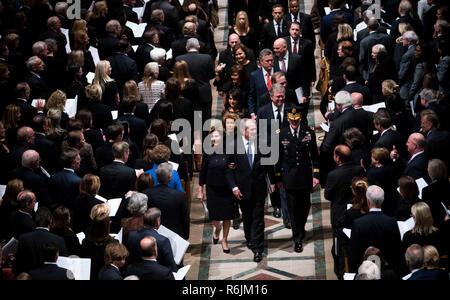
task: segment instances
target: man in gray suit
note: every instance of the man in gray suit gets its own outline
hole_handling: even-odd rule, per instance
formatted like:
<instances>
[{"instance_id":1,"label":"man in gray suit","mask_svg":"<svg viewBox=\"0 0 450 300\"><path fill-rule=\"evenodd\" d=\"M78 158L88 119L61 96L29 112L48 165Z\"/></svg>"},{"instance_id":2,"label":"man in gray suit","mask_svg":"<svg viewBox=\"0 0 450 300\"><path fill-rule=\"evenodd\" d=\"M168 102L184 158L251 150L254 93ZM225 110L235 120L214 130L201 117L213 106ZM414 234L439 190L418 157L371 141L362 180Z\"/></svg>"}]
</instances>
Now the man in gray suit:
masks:
<instances>
[{"instance_id":1,"label":"man in gray suit","mask_svg":"<svg viewBox=\"0 0 450 300\"><path fill-rule=\"evenodd\" d=\"M408 101L409 95L409 91L414 79L414 70L415 72L414 58L415 46L418 41L418 35L413 31L408 31L403 34L402 39L403 46L408 48L406 52L403 55L401 59L399 72L400 92L400 96L403 100Z\"/></svg>"},{"instance_id":2,"label":"man in gray suit","mask_svg":"<svg viewBox=\"0 0 450 300\"><path fill-rule=\"evenodd\" d=\"M197 38L190 38L187 42L186 46L187 54L181 55L176 58L177 61L184 61L188 64L190 75L196 80L199 87L199 92L200 94L198 106L202 111L202 118L203 122L211 118L211 111L212 97L210 81L211 79L215 78L215 70L214 63L210 55L199 53L200 44ZM188 99L193 102L198 99Z\"/></svg>"}]
</instances>

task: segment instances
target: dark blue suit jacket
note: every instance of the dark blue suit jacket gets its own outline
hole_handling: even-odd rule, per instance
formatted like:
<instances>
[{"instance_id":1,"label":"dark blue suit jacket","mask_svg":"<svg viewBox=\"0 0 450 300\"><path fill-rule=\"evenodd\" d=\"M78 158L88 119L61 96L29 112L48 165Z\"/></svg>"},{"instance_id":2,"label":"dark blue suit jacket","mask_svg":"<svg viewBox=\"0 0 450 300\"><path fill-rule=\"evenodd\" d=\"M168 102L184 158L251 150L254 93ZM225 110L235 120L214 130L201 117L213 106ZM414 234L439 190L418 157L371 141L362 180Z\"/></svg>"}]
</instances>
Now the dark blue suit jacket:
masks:
<instances>
[{"instance_id":1,"label":"dark blue suit jacket","mask_svg":"<svg viewBox=\"0 0 450 300\"><path fill-rule=\"evenodd\" d=\"M106 265L99 271L98 280L122 280L123 278L119 270L114 267L110 265Z\"/></svg>"},{"instance_id":2,"label":"dark blue suit jacket","mask_svg":"<svg viewBox=\"0 0 450 300\"><path fill-rule=\"evenodd\" d=\"M424 153L420 153L422 154L417 155L412 161L407 164L402 174L402 176L410 176L414 178L414 179L418 179L424 177L424 179L428 178L427 173L427 161L426 157Z\"/></svg>"},{"instance_id":3,"label":"dark blue suit jacket","mask_svg":"<svg viewBox=\"0 0 450 300\"><path fill-rule=\"evenodd\" d=\"M139 147L143 145L142 144L144 138L147 133L147 129L145 121L139 118L134 115L129 114L125 114L118 119L121 121L127 121L129 124L130 131L129 136L130 140L136 143Z\"/></svg>"},{"instance_id":4,"label":"dark blue suit jacket","mask_svg":"<svg viewBox=\"0 0 450 300\"><path fill-rule=\"evenodd\" d=\"M68 170L63 170L54 174L51 179L51 187L52 203L56 203L64 206L68 208L73 212L75 200L79 193L79 185L82 179L74 173Z\"/></svg>"},{"instance_id":5,"label":"dark blue suit jacket","mask_svg":"<svg viewBox=\"0 0 450 300\"><path fill-rule=\"evenodd\" d=\"M350 252L350 262L351 270L356 270L362 262L363 254L370 245L380 249L386 260L395 270L399 271L399 263L403 262L401 251L401 245L400 234L397 222L395 218L387 216L382 212L369 212L368 214L357 219L353 223L349 248Z\"/></svg>"},{"instance_id":6,"label":"dark blue suit jacket","mask_svg":"<svg viewBox=\"0 0 450 300\"><path fill-rule=\"evenodd\" d=\"M440 270L434 270L420 269L412 274L410 278L407 280L442 280Z\"/></svg>"},{"instance_id":7,"label":"dark blue suit jacket","mask_svg":"<svg viewBox=\"0 0 450 300\"><path fill-rule=\"evenodd\" d=\"M13 173L12 178L16 178L21 179L24 183L24 189L31 189L40 205L49 206L51 202L51 197L49 191L49 181L43 175L41 176L38 171L34 171L28 168L22 167L14 170Z\"/></svg>"},{"instance_id":8,"label":"dark blue suit jacket","mask_svg":"<svg viewBox=\"0 0 450 300\"><path fill-rule=\"evenodd\" d=\"M132 275L136 275L140 280L174 280L174 277L171 271L167 267L159 265L157 262L153 261L143 260L144 261L130 265L127 270L126 276Z\"/></svg>"},{"instance_id":9,"label":"dark blue suit jacket","mask_svg":"<svg viewBox=\"0 0 450 300\"><path fill-rule=\"evenodd\" d=\"M73 273L67 269L63 268L60 267L54 264L46 264L38 268L31 270L29 273L33 280L74 280ZM70 274L69 276L67 275Z\"/></svg>"},{"instance_id":10,"label":"dark blue suit jacket","mask_svg":"<svg viewBox=\"0 0 450 300\"><path fill-rule=\"evenodd\" d=\"M130 258L132 262L139 262L141 259L140 246L140 242L143 238L147 236L151 236L155 238L157 243L158 253L157 259L158 263L169 268L173 272L177 272L178 269L174 260L172 250L169 239L164 236L160 235L155 229L148 227L144 226L144 228L140 230L130 232L126 245L130 252Z\"/></svg>"},{"instance_id":11,"label":"dark blue suit jacket","mask_svg":"<svg viewBox=\"0 0 450 300\"><path fill-rule=\"evenodd\" d=\"M268 91L265 78L264 78L262 69L260 69L253 71L250 76L250 83L248 103L249 110L250 114L254 113L256 114L257 112L263 97Z\"/></svg>"}]
</instances>

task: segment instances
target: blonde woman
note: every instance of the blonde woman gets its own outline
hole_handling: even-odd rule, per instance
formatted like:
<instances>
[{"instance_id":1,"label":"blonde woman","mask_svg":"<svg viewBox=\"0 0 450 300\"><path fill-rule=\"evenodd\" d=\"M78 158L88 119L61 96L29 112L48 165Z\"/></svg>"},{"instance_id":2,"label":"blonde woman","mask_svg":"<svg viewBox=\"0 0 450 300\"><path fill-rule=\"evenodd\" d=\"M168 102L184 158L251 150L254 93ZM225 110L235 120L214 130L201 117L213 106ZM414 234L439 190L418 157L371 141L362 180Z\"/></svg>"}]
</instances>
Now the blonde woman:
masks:
<instances>
[{"instance_id":1,"label":"blonde woman","mask_svg":"<svg viewBox=\"0 0 450 300\"><path fill-rule=\"evenodd\" d=\"M120 100L117 84L114 79L110 77L112 69L109 61L105 60L100 60L95 69L95 76L92 84L99 84L102 90L102 103L107 105L113 110L117 110L118 104Z\"/></svg>"},{"instance_id":2,"label":"blonde woman","mask_svg":"<svg viewBox=\"0 0 450 300\"><path fill-rule=\"evenodd\" d=\"M427 245L433 245L439 251L441 248L443 237L439 229L433 226L433 218L429 206L424 202L416 202L411 208L412 218L413 216L415 224L412 229L404 234L402 244L403 244L403 248L406 252L407 247L413 244L418 244L422 246Z\"/></svg>"},{"instance_id":3,"label":"blonde woman","mask_svg":"<svg viewBox=\"0 0 450 300\"><path fill-rule=\"evenodd\" d=\"M67 131L62 128L61 125L61 118L62 114L61 110L55 108L51 108L47 111L45 123L44 127L46 135L49 139L55 142L57 149L61 149L61 144L67 133Z\"/></svg>"},{"instance_id":4,"label":"blonde woman","mask_svg":"<svg viewBox=\"0 0 450 300\"><path fill-rule=\"evenodd\" d=\"M106 27L107 19L108 7L106 1L99 1L94 4L93 12L88 15L88 25L95 27L97 33L99 38L104 37L106 36L106 32L105 27Z\"/></svg>"},{"instance_id":5,"label":"blonde woman","mask_svg":"<svg viewBox=\"0 0 450 300\"><path fill-rule=\"evenodd\" d=\"M85 91L86 97L88 101L86 108L92 113L92 117L93 127L97 129L101 129L106 130L108 126L112 124L113 118L112 120L111 110L109 106L101 102L102 96L102 90L99 84L94 84L86 86Z\"/></svg>"},{"instance_id":6,"label":"blonde woman","mask_svg":"<svg viewBox=\"0 0 450 300\"><path fill-rule=\"evenodd\" d=\"M157 62L150 62L145 66L142 81L138 83L139 92L141 96L144 103L148 105L149 109L153 109L155 105L161 98L164 94L165 84L164 82L158 80L159 68Z\"/></svg>"},{"instance_id":7,"label":"blonde woman","mask_svg":"<svg viewBox=\"0 0 450 300\"><path fill-rule=\"evenodd\" d=\"M239 11L236 15L234 27L229 30L229 35L235 33L239 36L241 43L242 43L249 48L254 49L254 50L258 49L258 40L254 28L250 27L247 13L244 11Z\"/></svg>"},{"instance_id":8,"label":"blonde woman","mask_svg":"<svg viewBox=\"0 0 450 300\"><path fill-rule=\"evenodd\" d=\"M139 90L138 86L134 80L129 80L124 84L123 91L123 100L128 99L135 99L136 101L136 105L134 113L136 117L140 118L146 121L147 128L150 124L150 122L149 105L142 101L142 99L141 94Z\"/></svg>"},{"instance_id":9,"label":"blonde woman","mask_svg":"<svg viewBox=\"0 0 450 300\"><path fill-rule=\"evenodd\" d=\"M66 112L64 112L66 102L67 98L65 92L64 92L60 90L57 90L51 94L44 107L44 111L47 112L51 109L55 109L59 111L61 115L61 119L60 124L62 128L65 128L69 119L69 117Z\"/></svg>"}]
</instances>

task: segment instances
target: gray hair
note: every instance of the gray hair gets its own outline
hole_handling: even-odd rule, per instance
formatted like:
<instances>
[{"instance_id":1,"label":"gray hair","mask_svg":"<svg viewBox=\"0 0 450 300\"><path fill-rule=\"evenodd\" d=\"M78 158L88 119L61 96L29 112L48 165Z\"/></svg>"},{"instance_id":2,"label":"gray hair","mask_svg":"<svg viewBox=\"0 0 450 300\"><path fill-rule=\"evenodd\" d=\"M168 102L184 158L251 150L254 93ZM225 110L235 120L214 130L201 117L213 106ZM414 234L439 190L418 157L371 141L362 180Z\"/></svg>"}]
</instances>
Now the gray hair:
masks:
<instances>
[{"instance_id":1,"label":"gray hair","mask_svg":"<svg viewBox=\"0 0 450 300\"><path fill-rule=\"evenodd\" d=\"M403 38L412 43L416 43L418 40L419 39L417 35L414 31L410 30L408 31L407 31L403 34Z\"/></svg>"},{"instance_id":2,"label":"gray hair","mask_svg":"<svg viewBox=\"0 0 450 300\"><path fill-rule=\"evenodd\" d=\"M367 260L365 260L358 269L358 274L363 274L367 275L367 280L377 280L381 279L381 276L379 267L374 262Z\"/></svg>"},{"instance_id":3,"label":"gray hair","mask_svg":"<svg viewBox=\"0 0 450 300\"><path fill-rule=\"evenodd\" d=\"M48 18L47 23L47 27L51 29L52 28L59 22L60 22L60 20L57 16L53 16L53 17Z\"/></svg>"},{"instance_id":4,"label":"gray hair","mask_svg":"<svg viewBox=\"0 0 450 300\"><path fill-rule=\"evenodd\" d=\"M161 216L161 211L159 208L153 207L151 208L149 208L144 214L144 224L154 228L156 225Z\"/></svg>"},{"instance_id":5,"label":"gray hair","mask_svg":"<svg viewBox=\"0 0 450 300\"><path fill-rule=\"evenodd\" d=\"M57 2L55 5L55 12L60 14L64 12L68 9L68 4L65 2Z\"/></svg>"},{"instance_id":6,"label":"gray hair","mask_svg":"<svg viewBox=\"0 0 450 300\"><path fill-rule=\"evenodd\" d=\"M38 56L33 56L29 58L26 62L27 71L28 70L32 70L37 63L37 60L40 59Z\"/></svg>"},{"instance_id":7,"label":"gray hair","mask_svg":"<svg viewBox=\"0 0 450 300\"><path fill-rule=\"evenodd\" d=\"M193 49L197 50L200 49L200 45L199 42L197 38L191 38L189 39L188 39L186 44L186 48L188 51Z\"/></svg>"},{"instance_id":8,"label":"gray hair","mask_svg":"<svg viewBox=\"0 0 450 300\"><path fill-rule=\"evenodd\" d=\"M37 55L46 48L47 48L47 44L46 43L42 41L38 41L33 44L32 49L33 55Z\"/></svg>"},{"instance_id":9,"label":"gray hair","mask_svg":"<svg viewBox=\"0 0 450 300\"><path fill-rule=\"evenodd\" d=\"M420 245L416 244L412 244L412 245L408 247L406 252L405 253L405 259L408 263L409 266L413 269L418 269L422 267L423 267L424 259L424 253L423 249Z\"/></svg>"},{"instance_id":10,"label":"gray hair","mask_svg":"<svg viewBox=\"0 0 450 300\"><path fill-rule=\"evenodd\" d=\"M131 195L127 208L130 213L134 215L143 215L147 210L147 206L148 198L146 194L136 192Z\"/></svg>"},{"instance_id":11,"label":"gray hair","mask_svg":"<svg viewBox=\"0 0 450 300\"><path fill-rule=\"evenodd\" d=\"M113 33L118 30L119 26L121 26L118 20L112 19L106 24L105 28L106 32L111 33Z\"/></svg>"},{"instance_id":12,"label":"gray hair","mask_svg":"<svg viewBox=\"0 0 450 300\"><path fill-rule=\"evenodd\" d=\"M158 167L155 172L157 181L162 184L169 184L172 175L173 169L172 165L168 163L161 163Z\"/></svg>"},{"instance_id":13,"label":"gray hair","mask_svg":"<svg viewBox=\"0 0 450 300\"><path fill-rule=\"evenodd\" d=\"M378 53L383 52L387 52L387 51L384 45L382 44L377 44L373 46L372 49L372 50L376 50Z\"/></svg>"},{"instance_id":14,"label":"gray hair","mask_svg":"<svg viewBox=\"0 0 450 300\"><path fill-rule=\"evenodd\" d=\"M366 197L369 203L373 206L377 208L381 208L382 204L384 200L384 190L380 187L376 185L372 185L370 186L369 186L366 192Z\"/></svg>"},{"instance_id":15,"label":"gray hair","mask_svg":"<svg viewBox=\"0 0 450 300\"><path fill-rule=\"evenodd\" d=\"M28 168L32 168L36 166L39 166L39 153L33 150L28 150L24 152L22 156L22 166Z\"/></svg>"},{"instance_id":16,"label":"gray hair","mask_svg":"<svg viewBox=\"0 0 450 300\"><path fill-rule=\"evenodd\" d=\"M336 94L335 99L336 104L337 104L341 105L343 109L350 107L352 104L352 98L350 93L346 91L340 91Z\"/></svg>"},{"instance_id":17,"label":"gray hair","mask_svg":"<svg viewBox=\"0 0 450 300\"><path fill-rule=\"evenodd\" d=\"M273 96L275 92L285 92L285 87L282 85L278 83L276 83L272 85L270 92L270 96Z\"/></svg>"},{"instance_id":18,"label":"gray hair","mask_svg":"<svg viewBox=\"0 0 450 300\"><path fill-rule=\"evenodd\" d=\"M424 100L428 103L432 103L437 101L437 99L436 95L434 91L430 89L424 88L419 94L421 98L426 99Z\"/></svg>"},{"instance_id":19,"label":"gray hair","mask_svg":"<svg viewBox=\"0 0 450 300\"><path fill-rule=\"evenodd\" d=\"M272 50L266 48L266 49L261 50L259 54L259 61L261 61L262 60L264 56L273 55L273 54Z\"/></svg>"},{"instance_id":20,"label":"gray hair","mask_svg":"<svg viewBox=\"0 0 450 300\"><path fill-rule=\"evenodd\" d=\"M151 59L156 62L157 62L161 59L165 58L166 54L166 50L162 48L154 48L150 53Z\"/></svg>"},{"instance_id":21,"label":"gray hair","mask_svg":"<svg viewBox=\"0 0 450 300\"><path fill-rule=\"evenodd\" d=\"M399 5L400 12L404 14L406 14L410 12L412 8L412 6L410 2L406 0L402 0Z\"/></svg>"},{"instance_id":22,"label":"gray hair","mask_svg":"<svg viewBox=\"0 0 450 300\"><path fill-rule=\"evenodd\" d=\"M428 163L428 173L430 177L432 180L441 179L446 179L447 177L447 169L446 165L442 160L438 159L430 159Z\"/></svg>"},{"instance_id":23,"label":"gray hair","mask_svg":"<svg viewBox=\"0 0 450 300\"><path fill-rule=\"evenodd\" d=\"M53 53L54 52L57 50L57 41L55 39L49 38L47 40L46 38L44 42L46 43L48 51Z\"/></svg>"}]
</instances>

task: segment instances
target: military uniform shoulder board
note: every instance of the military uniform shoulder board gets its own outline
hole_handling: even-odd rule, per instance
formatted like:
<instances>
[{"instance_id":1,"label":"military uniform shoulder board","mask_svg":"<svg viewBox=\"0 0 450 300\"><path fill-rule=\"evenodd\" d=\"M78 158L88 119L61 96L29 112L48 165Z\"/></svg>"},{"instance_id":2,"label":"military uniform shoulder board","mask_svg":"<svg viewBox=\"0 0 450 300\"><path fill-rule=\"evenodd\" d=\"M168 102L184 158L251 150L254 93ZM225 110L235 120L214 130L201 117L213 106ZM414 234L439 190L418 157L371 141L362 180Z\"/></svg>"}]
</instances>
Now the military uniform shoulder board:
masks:
<instances>
[{"instance_id":1,"label":"military uniform shoulder board","mask_svg":"<svg viewBox=\"0 0 450 300\"><path fill-rule=\"evenodd\" d=\"M315 128L314 126L313 126L309 126L311 130L313 130L314 132Z\"/></svg>"},{"instance_id":2,"label":"military uniform shoulder board","mask_svg":"<svg viewBox=\"0 0 450 300\"><path fill-rule=\"evenodd\" d=\"M278 129L274 132L277 134L280 134L280 129Z\"/></svg>"}]
</instances>

